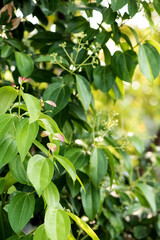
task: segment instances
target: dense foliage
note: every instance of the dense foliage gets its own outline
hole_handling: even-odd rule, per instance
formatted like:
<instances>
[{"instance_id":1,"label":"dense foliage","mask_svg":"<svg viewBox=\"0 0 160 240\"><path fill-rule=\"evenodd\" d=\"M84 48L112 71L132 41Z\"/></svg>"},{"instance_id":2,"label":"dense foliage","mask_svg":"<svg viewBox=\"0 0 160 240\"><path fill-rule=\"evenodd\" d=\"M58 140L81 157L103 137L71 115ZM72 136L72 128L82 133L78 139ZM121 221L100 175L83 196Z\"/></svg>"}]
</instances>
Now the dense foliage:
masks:
<instances>
[{"instance_id":1,"label":"dense foliage","mask_svg":"<svg viewBox=\"0 0 160 240\"><path fill-rule=\"evenodd\" d=\"M137 65L142 73L152 84L159 75L160 69L160 47L159 42L144 38L141 40L134 28L127 26L126 22L139 12L143 11L150 24L150 30L154 29L154 15L160 15L160 0L147 1L141 0L81 1L39 0L35 1L29 0L3 0L0 4L0 47L1 51L0 60L1 77L0 100L0 184L1 201L0 214L0 235L2 240L27 239L42 240L57 240L92 239L96 240L117 239L159 239L160 233L160 203L159 199L160 191L158 180L159 149L154 143L150 148L150 154L146 154L147 150L140 139L133 134L126 139L132 146L132 153L125 147L126 141L116 133L116 114L103 112L95 109L93 91L98 89L107 95L115 101L124 95L124 82L131 83ZM91 27L90 21L96 11L102 19L96 29ZM112 54L106 43L112 40L119 49ZM35 226L31 232L24 228L28 222Z\"/></svg>"}]
</instances>

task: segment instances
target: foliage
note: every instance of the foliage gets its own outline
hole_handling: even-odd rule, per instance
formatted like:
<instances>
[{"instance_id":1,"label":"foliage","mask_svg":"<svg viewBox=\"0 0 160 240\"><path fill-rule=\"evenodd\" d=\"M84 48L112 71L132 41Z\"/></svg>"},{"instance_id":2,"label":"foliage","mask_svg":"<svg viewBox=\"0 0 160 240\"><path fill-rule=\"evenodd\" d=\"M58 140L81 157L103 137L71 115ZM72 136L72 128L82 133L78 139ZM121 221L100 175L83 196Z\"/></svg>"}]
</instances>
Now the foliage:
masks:
<instances>
[{"instance_id":1,"label":"foliage","mask_svg":"<svg viewBox=\"0 0 160 240\"><path fill-rule=\"evenodd\" d=\"M86 239L126 239L130 237L141 239L148 237L152 239L158 239L160 234L159 202L158 197L160 193L156 166L159 162L158 149L154 146L151 160L147 158L145 147L138 137L131 136L124 140L116 132L117 116L113 114L99 113L94 106L94 97L91 91L98 89L107 94L115 101L124 96L124 82L132 82L135 69L138 65L141 72L152 84L159 75L160 67L160 47L158 42L140 39L136 31L126 25L126 21L132 18L137 12L144 11L152 30L154 26L152 12L160 14L160 5L158 0L151 2L146 1L126 0L121 1L113 0L104 4L100 1L56 1L36 0L16 1L5 0L1 3L0 20L0 46L1 50L0 63L1 70L0 107L0 172L1 210L0 232L3 239L49 239L53 240ZM101 14L102 20L97 29L92 28L89 22L95 11ZM23 229L29 221L39 227L34 231L25 235ZM112 54L106 43L111 40L120 48ZM11 87L5 76L7 70L10 74L14 85ZM35 25L29 18L30 13L38 20ZM131 155L126 147L130 143L134 149ZM18 18L18 10L22 12L23 19ZM140 164L136 166L134 162L140 158ZM126 7L127 12L123 13L122 7ZM104 65L101 61L101 53L104 59ZM54 31L50 30L55 27Z\"/></svg>"}]
</instances>

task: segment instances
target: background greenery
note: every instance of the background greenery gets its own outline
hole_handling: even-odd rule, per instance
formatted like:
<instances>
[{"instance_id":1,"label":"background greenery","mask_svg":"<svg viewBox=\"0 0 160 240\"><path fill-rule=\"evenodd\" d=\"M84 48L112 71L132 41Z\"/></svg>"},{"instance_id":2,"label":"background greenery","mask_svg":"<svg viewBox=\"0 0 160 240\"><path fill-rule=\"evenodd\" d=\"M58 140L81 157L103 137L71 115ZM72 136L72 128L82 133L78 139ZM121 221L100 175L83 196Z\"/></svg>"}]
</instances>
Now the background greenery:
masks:
<instances>
[{"instance_id":1,"label":"background greenery","mask_svg":"<svg viewBox=\"0 0 160 240\"><path fill-rule=\"evenodd\" d=\"M51 100L57 104L55 108L45 103L42 110L46 114L55 120L65 137L67 143L51 140L51 142L57 145L57 149L53 154L55 167L52 181L58 189L62 210L58 210L59 216L63 215L61 211L72 212L85 221L95 232L100 240L115 239L159 239L160 234L159 167L160 162L159 153L159 79L160 63L159 26L155 23L160 13L160 4L158 0L150 1L137 0L86 1L24 0L10 1L4 0L0 5L1 10L0 14L0 42L1 54L0 58L1 80L1 87L11 85L11 82L17 85L19 76L31 78L30 82L23 85L24 91L44 101ZM56 229L61 229L62 233L55 238L54 232L50 231L52 220L43 227L44 217L48 219L53 216L46 208L45 201L31 180L35 173L29 174L23 169L29 180L25 181L20 180L18 171L21 153L18 148L18 158L12 158L13 149L9 149L10 159L6 164L2 164L0 185L1 193L1 200L0 233L3 239L49 239L64 240L62 218L57 216ZM23 226L17 230L17 225L22 221L16 214L18 210L23 216L23 211L14 209L14 203L19 200L20 206L24 206L24 202L21 197L33 192L31 196L35 199L35 208L31 212L28 221L39 230L22 233ZM72 178L57 160L59 156L69 159L75 169L85 188L85 193L77 179L74 184ZM80 223L81 229L73 221L71 234L64 239L98 239L95 235L87 233ZM128 24L130 20L139 12L144 14L150 25L148 29L140 30ZM23 165L28 164L28 159L37 154L45 155L42 148L38 148L33 138L32 145ZM93 28L91 19L95 12L101 16L102 21L97 25L97 29ZM36 138L45 148L48 139L41 137L42 125ZM21 114L28 110L31 119L31 111L23 94L22 103L26 105L27 109L21 108ZM12 114L18 114L10 103ZM16 211L13 218L9 217L12 210ZM114 42L114 49L108 44L110 41ZM4 143L2 138L0 144L2 150ZM31 16L37 18L34 24ZM4 108L1 94L1 108ZM21 129L17 123L17 133ZM39 119L34 115L36 124ZM15 171L14 164L18 166ZM41 177L37 171L36 176ZM15 179L10 184L10 179ZM67 220L63 223L66 227ZM0 156L0 162L4 161ZM27 202L25 208L28 208ZM21 145L17 142L17 146Z\"/></svg>"}]
</instances>

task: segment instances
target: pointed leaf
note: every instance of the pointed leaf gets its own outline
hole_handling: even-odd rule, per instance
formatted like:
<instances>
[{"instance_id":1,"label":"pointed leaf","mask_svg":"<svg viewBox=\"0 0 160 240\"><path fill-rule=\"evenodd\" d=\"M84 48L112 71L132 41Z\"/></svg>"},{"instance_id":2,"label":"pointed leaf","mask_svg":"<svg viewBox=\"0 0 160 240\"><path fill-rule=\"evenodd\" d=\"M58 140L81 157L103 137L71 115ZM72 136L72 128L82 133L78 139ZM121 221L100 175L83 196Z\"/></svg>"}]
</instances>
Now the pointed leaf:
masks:
<instances>
[{"instance_id":1,"label":"pointed leaf","mask_svg":"<svg viewBox=\"0 0 160 240\"><path fill-rule=\"evenodd\" d=\"M97 187L98 185L104 177L107 171L107 168L108 164L106 156L103 151L103 150L97 148L93 148L93 149L91 153L90 160L89 171L89 175L94 186Z\"/></svg>"},{"instance_id":2,"label":"pointed leaf","mask_svg":"<svg viewBox=\"0 0 160 240\"><path fill-rule=\"evenodd\" d=\"M34 122L34 121L38 120L39 117L41 112L40 111L40 104L38 99L33 96L29 94L23 93L22 96L25 102L29 113L30 119L30 123Z\"/></svg>"},{"instance_id":3,"label":"pointed leaf","mask_svg":"<svg viewBox=\"0 0 160 240\"><path fill-rule=\"evenodd\" d=\"M6 136L0 140L0 168L1 168L12 160L16 155L18 151L17 149L16 142L16 141L12 135L6 134L8 135L4 135Z\"/></svg>"},{"instance_id":4,"label":"pointed leaf","mask_svg":"<svg viewBox=\"0 0 160 240\"><path fill-rule=\"evenodd\" d=\"M144 44L139 46L138 58L140 69L141 71L144 75L149 81L153 82L155 78L159 75L160 69L160 56L157 50L153 46L148 43L146 43Z\"/></svg>"},{"instance_id":5,"label":"pointed leaf","mask_svg":"<svg viewBox=\"0 0 160 240\"><path fill-rule=\"evenodd\" d=\"M29 123L29 119L27 118L23 119L21 119L20 123L17 127L16 134L16 140L18 151L21 157L21 159L23 162L30 148L36 137L38 133L39 127L37 122Z\"/></svg>"},{"instance_id":6,"label":"pointed leaf","mask_svg":"<svg viewBox=\"0 0 160 240\"><path fill-rule=\"evenodd\" d=\"M136 14L138 10L137 1L135 0L128 0L128 11L130 16L132 17Z\"/></svg>"},{"instance_id":7,"label":"pointed leaf","mask_svg":"<svg viewBox=\"0 0 160 240\"><path fill-rule=\"evenodd\" d=\"M127 0L111 0L111 6L114 11L116 11L122 8L127 2Z\"/></svg>"},{"instance_id":8,"label":"pointed leaf","mask_svg":"<svg viewBox=\"0 0 160 240\"><path fill-rule=\"evenodd\" d=\"M149 185L141 183L138 183L136 186L142 193L149 204L153 212L154 213L155 213L157 208L156 207L155 194L153 188Z\"/></svg>"},{"instance_id":9,"label":"pointed leaf","mask_svg":"<svg viewBox=\"0 0 160 240\"><path fill-rule=\"evenodd\" d=\"M120 79L125 81L130 82L131 80L129 76L129 72L127 68L127 64L124 53L120 52L121 51L116 51L113 56L112 59L112 68L114 69L115 73Z\"/></svg>"},{"instance_id":10,"label":"pointed leaf","mask_svg":"<svg viewBox=\"0 0 160 240\"><path fill-rule=\"evenodd\" d=\"M28 163L26 159L24 160L26 161L22 162L20 156L16 156L16 158L15 156L9 164L9 167L12 174L15 179L19 182L23 184L27 184L29 181L28 179L26 169L27 171L27 163Z\"/></svg>"},{"instance_id":11,"label":"pointed leaf","mask_svg":"<svg viewBox=\"0 0 160 240\"><path fill-rule=\"evenodd\" d=\"M115 81L116 77L111 68L107 66L108 67L104 66L99 66L95 68L93 72L94 81L97 88L98 88L103 92L107 93L112 87Z\"/></svg>"},{"instance_id":12,"label":"pointed leaf","mask_svg":"<svg viewBox=\"0 0 160 240\"><path fill-rule=\"evenodd\" d=\"M35 155L29 159L27 170L27 174L29 179L33 185L37 192L39 196L42 194L43 190L47 187L51 180L53 176L54 171L54 167L52 162L50 159L42 157L44 156L37 154Z\"/></svg>"},{"instance_id":13,"label":"pointed leaf","mask_svg":"<svg viewBox=\"0 0 160 240\"><path fill-rule=\"evenodd\" d=\"M87 110L90 104L91 100L91 92L90 85L86 79L82 76L80 75L76 75L76 80L77 88L80 100L85 110Z\"/></svg>"},{"instance_id":14,"label":"pointed leaf","mask_svg":"<svg viewBox=\"0 0 160 240\"><path fill-rule=\"evenodd\" d=\"M53 182L50 182L48 186L44 189L43 196L45 200L46 204L47 202L48 207L54 209L52 208L57 208L59 204L60 199L59 192L56 186Z\"/></svg>"},{"instance_id":15,"label":"pointed leaf","mask_svg":"<svg viewBox=\"0 0 160 240\"><path fill-rule=\"evenodd\" d=\"M26 53L18 52L16 50L15 55L17 67L22 77L26 76L24 77L26 77L30 76L34 69L34 63L32 59L29 55L25 54Z\"/></svg>"},{"instance_id":16,"label":"pointed leaf","mask_svg":"<svg viewBox=\"0 0 160 240\"><path fill-rule=\"evenodd\" d=\"M81 194L82 199L82 203L85 213L89 218L92 222L93 221L99 209L100 205L100 195L99 188L97 191L95 188L92 184L88 183L84 186L85 188L85 193L83 190Z\"/></svg>"},{"instance_id":17,"label":"pointed leaf","mask_svg":"<svg viewBox=\"0 0 160 240\"><path fill-rule=\"evenodd\" d=\"M75 169L79 169L83 167L88 164L89 160L89 156L85 154L87 153L86 152L80 148L70 148L69 150L65 152L64 157L65 157L71 161L75 168Z\"/></svg>"},{"instance_id":18,"label":"pointed leaf","mask_svg":"<svg viewBox=\"0 0 160 240\"><path fill-rule=\"evenodd\" d=\"M6 87L1 87L0 90L0 115L5 113L7 110L13 103L17 97L18 93L17 92L13 87L9 86L4 86Z\"/></svg>"},{"instance_id":19,"label":"pointed leaf","mask_svg":"<svg viewBox=\"0 0 160 240\"><path fill-rule=\"evenodd\" d=\"M2 114L4 115L0 115L0 124L1 128L0 129L0 139L6 134L9 129L9 128L13 127L12 124L14 117L13 115L9 114Z\"/></svg>"},{"instance_id":20,"label":"pointed leaf","mask_svg":"<svg viewBox=\"0 0 160 240\"><path fill-rule=\"evenodd\" d=\"M77 216L72 213L68 212L67 213L80 227L94 240L100 240L93 230L81 219Z\"/></svg>"},{"instance_id":21,"label":"pointed leaf","mask_svg":"<svg viewBox=\"0 0 160 240\"><path fill-rule=\"evenodd\" d=\"M53 210L49 208L46 213L45 216L45 228L47 235L48 236L50 240L67 240L68 236L70 232L70 220L66 212L62 210Z\"/></svg>"},{"instance_id":22,"label":"pointed leaf","mask_svg":"<svg viewBox=\"0 0 160 240\"><path fill-rule=\"evenodd\" d=\"M64 83L62 82L57 82L50 84L48 88L44 91L43 98L44 101L50 100L56 103L56 107L54 107L45 103L44 109L47 111L51 111L52 112L48 114L51 116L53 116L59 112L68 104L70 96L70 90L68 86L64 85Z\"/></svg>"},{"instance_id":23,"label":"pointed leaf","mask_svg":"<svg viewBox=\"0 0 160 240\"><path fill-rule=\"evenodd\" d=\"M33 240L49 240L49 239L46 233L45 229L44 224L40 225L36 230L33 238Z\"/></svg>"},{"instance_id":24,"label":"pointed leaf","mask_svg":"<svg viewBox=\"0 0 160 240\"><path fill-rule=\"evenodd\" d=\"M14 197L13 196L9 204L8 213L9 217L9 221L13 230L17 233L20 233L25 226L31 218L34 210L35 203L35 199L33 195L33 194L23 192L19 192L21 193L17 193Z\"/></svg>"},{"instance_id":25,"label":"pointed leaf","mask_svg":"<svg viewBox=\"0 0 160 240\"><path fill-rule=\"evenodd\" d=\"M72 163L66 158L59 155L58 156L56 155L54 156L59 163L64 167L69 174L73 180L74 182L76 179L76 171Z\"/></svg>"},{"instance_id":26,"label":"pointed leaf","mask_svg":"<svg viewBox=\"0 0 160 240\"><path fill-rule=\"evenodd\" d=\"M8 215L6 211L1 208L0 209L0 238L1 240L5 240L10 236L14 233L13 232L10 225L8 218Z\"/></svg>"},{"instance_id":27,"label":"pointed leaf","mask_svg":"<svg viewBox=\"0 0 160 240\"><path fill-rule=\"evenodd\" d=\"M115 176L115 171L114 167L115 163L115 159L111 152L106 148L107 147L103 148L107 157L108 157L108 162L110 170L110 178L111 186L113 184L113 180Z\"/></svg>"},{"instance_id":28,"label":"pointed leaf","mask_svg":"<svg viewBox=\"0 0 160 240\"><path fill-rule=\"evenodd\" d=\"M154 7L158 14L160 15L160 1L158 0L153 0Z\"/></svg>"}]
</instances>

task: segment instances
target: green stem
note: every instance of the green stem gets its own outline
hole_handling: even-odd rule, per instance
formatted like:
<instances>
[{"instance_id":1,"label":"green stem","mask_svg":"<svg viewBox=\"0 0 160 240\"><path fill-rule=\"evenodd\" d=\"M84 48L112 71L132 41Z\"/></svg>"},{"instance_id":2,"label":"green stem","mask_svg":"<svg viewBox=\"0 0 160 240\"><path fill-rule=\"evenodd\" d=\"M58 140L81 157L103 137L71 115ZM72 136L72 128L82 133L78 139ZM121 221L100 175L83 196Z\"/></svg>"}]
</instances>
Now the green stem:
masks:
<instances>
[{"instance_id":1,"label":"green stem","mask_svg":"<svg viewBox=\"0 0 160 240\"><path fill-rule=\"evenodd\" d=\"M49 151L38 141L36 140L35 139L33 143L48 157Z\"/></svg>"},{"instance_id":2,"label":"green stem","mask_svg":"<svg viewBox=\"0 0 160 240\"><path fill-rule=\"evenodd\" d=\"M72 59L65 48L64 46L63 49L66 54L73 65L74 65L74 63Z\"/></svg>"},{"instance_id":3,"label":"green stem","mask_svg":"<svg viewBox=\"0 0 160 240\"><path fill-rule=\"evenodd\" d=\"M94 49L93 53L86 58L74 71L75 72L76 71L89 60L92 56L95 51Z\"/></svg>"},{"instance_id":4,"label":"green stem","mask_svg":"<svg viewBox=\"0 0 160 240\"><path fill-rule=\"evenodd\" d=\"M73 71L70 70L66 68L60 63L56 61L57 64L62 68L67 71L71 74L73 75L74 74Z\"/></svg>"},{"instance_id":5,"label":"green stem","mask_svg":"<svg viewBox=\"0 0 160 240\"><path fill-rule=\"evenodd\" d=\"M19 101L18 112L18 116L20 120L20 109L21 95L21 85L19 91L18 103Z\"/></svg>"},{"instance_id":6,"label":"green stem","mask_svg":"<svg viewBox=\"0 0 160 240\"><path fill-rule=\"evenodd\" d=\"M79 52L82 39L80 39L80 40L77 51L74 61L74 64L73 64L75 67L76 62Z\"/></svg>"}]
</instances>

